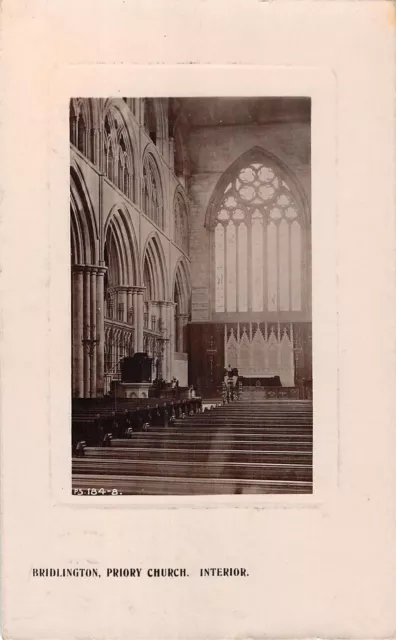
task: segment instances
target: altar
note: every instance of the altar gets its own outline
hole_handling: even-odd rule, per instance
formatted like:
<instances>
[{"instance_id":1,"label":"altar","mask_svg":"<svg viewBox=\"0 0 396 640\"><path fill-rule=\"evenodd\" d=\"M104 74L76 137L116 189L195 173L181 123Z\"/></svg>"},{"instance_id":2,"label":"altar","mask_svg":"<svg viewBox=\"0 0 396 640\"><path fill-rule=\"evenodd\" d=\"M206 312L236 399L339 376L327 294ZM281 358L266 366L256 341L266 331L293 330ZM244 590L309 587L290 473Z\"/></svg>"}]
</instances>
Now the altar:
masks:
<instances>
[{"instance_id":1,"label":"altar","mask_svg":"<svg viewBox=\"0 0 396 640\"><path fill-rule=\"evenodd\" d=\"M239 382L241 382L244 387L278 387L282 386L280 378L278 375L269 376L265 375L258 375L256 376L247 377L245 376L239 376Z\"/></svg>"}]
</instances>

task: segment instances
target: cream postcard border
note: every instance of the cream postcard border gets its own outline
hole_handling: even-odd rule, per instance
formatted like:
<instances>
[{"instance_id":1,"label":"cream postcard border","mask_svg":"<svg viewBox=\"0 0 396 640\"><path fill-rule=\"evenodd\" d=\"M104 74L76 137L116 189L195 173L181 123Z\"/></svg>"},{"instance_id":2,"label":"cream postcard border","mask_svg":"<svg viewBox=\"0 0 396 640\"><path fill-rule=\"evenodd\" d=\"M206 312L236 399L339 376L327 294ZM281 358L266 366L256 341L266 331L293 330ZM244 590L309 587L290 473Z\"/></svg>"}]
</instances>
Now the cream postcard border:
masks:
<instances>
[{"instance_id":1,"label":"cream postcard border","mask_svg":"<svg viewBox=\"0 0 396 640\"><path fill-rule=\"evenodd\" d=\"M150 640L252 638L395 638L395 606L396 441L395 264L395 11L393 2L324 1L299 2L144 0L42 1L3 0L1 17L2 47L0 59L3 93L0 103L1 150L0 195L2 343L1 347L3 635L8 638L73 640L78 638ZM335 431L326 432L325 462L332 461L329 487L319 508L256 508L272 503L250 504L251 508L200 508L211 503L191 499L190 508L154 508L145 498L144 509L116 502L102 506L97 499L88 503L66 504L70 485L69 362L69 161L67 96L77 92L98 95L113 89L140 96L152 86L164 95L175 93L167 66L156 67L157 76L149 83L150 70L141 69L137 86L137 68L125 63L208 61L269 65L245 68L257 94L262 70L262 93L279 86L281 76L289 72L288 90L302 90L298 65L305 68L307 94L322 71L336 70L328 100L337 106L322 105L331 120L312 124L313 234L328 214L337 219L337 244L330 238L330 262L337 265L336 311L339 315L339 342L337 356L326 350L323 368L335 360L339 363L339 420L338 485L336 459L327 449L336 449ZM192 575L188 580L154 581L33 579L32 567L77 567L186 567ZM247 566L248 580L201 579L199 567ZM323 186L332 189L337 171L336 190L323 195L315 178L319 159ZM218 96L225 76L235 74L229 66L218 74L213 94ZM314 336L314 350L320 349L330 322L322 324L323 336ZM317 157L327 150L314 145L329 137L329 157ZM197 72L208 90L209 67ZM55 244L49 263L49 223ZM325 411L331 387L320 392ZM336 430L336 421L325 415L325 423ZM119 62L119 68L96 63ZM334 126L338 141L326 130ZM194 73L195 65L189 65L184 74ZM193 84L183 80L183 93ZM313 371L316 385L320 371Z\"/></svg>"},{"instance_id":2,"label":"cream postcard border","mask_svg":"<svg viewBox=\"0 0 396 640\"><path fill-rule=\"evenodd\" d=\"M77 65L56 69L49 81L48 158L51 221L50 226L50 405L49 418L52 498L54 502L97 507L103 505L145 507L230 507L269 506L314 507L324 501L337 487L338 443L338 347L336 275L337 267L336 224L337 211L336 158L336 78L330 69L310 67L285 67L254 65L189 65ZM311 139L312 217L312 305L314 416L314 493L309 496L247 495L237 496L71 496L71 418L70 257L68 104L70 97L104 97L125 95L129 97L274 96L309 96L312 102Z\"/></svg>"}]
</instances>

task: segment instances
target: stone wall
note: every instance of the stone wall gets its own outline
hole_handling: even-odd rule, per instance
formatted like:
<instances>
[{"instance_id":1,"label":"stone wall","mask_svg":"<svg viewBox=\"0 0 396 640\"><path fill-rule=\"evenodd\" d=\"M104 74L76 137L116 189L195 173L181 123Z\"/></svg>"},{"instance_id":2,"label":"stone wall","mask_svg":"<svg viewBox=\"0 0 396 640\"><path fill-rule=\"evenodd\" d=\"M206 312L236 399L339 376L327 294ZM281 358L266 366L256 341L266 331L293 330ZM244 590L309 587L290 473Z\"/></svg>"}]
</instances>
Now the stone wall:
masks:
<instances>
[{"instance_id":1,"label":"stone wall","mask_svg":"<svg viewBox=\"0 0 396 640\"><path fill-rule=\"evenodd\" d=\"M211 279L212 270L211 249L211 234L205 226L207 208L211 197L222 174L243 154L252 148L258 146L281 160L295 175L309 203L310 200L310 124L287 122L267 125L244 125L237 126L203 127L196 128L191 131L188 140L188 147L191 159L191 175L188 192L192 202L190 230L190 251L193 301L192 310L192 321L200 322L212 320L211 309L212 292ZM208 302L206 310L204 304L194 305L194 293L197 289L199 293L198 298L203 299L205 289Z\"/></svg>"}]
</instances>

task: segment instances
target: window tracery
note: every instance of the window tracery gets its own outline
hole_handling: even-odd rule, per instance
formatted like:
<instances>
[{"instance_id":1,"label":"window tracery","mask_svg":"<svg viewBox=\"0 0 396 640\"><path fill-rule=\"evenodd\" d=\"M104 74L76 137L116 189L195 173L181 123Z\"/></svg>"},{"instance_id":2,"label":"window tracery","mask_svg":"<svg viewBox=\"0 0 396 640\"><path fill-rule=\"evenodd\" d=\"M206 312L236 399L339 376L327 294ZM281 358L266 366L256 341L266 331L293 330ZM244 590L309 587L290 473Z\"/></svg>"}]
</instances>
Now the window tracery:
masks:
<instances>
[{"instance_id":1,"label":"window tracery","mask_svg":"<svg viewBox=\"0 0 396 640\"><path fill-rule=\"evenodd\" d=\"M214 225L215 279L215 312L302 311L302 252L301 213L295 196L279 170L266 162L254 160L239 168L230 179L220 198Z\"/></svg>"},{"instance_id":2,"label":"window tracery","mask_svg":"<svg viewBox=\"0 0 396 640\"><path fill-rule=\"evenodd\" d=\"M135 177L133 152L129 142L126 126L122 120L120 115L110 110L106 115L104 121L104 168L106 175L110 181L114 183L130 200L135 201Z\"/></svg>"},{"instance_id":3,"label":"window tracery","mask_svg":"<svg viewBox=\"0 0 396 640\"><path fill-rule=\"evenodd\" d=\"M81 153L92 161L93 159L93 141L91 127L91 123L89 117L89 105L82 99L78 98L70 100L69 109L69 129L70 141Z\"/></svg>"}]
</instances>

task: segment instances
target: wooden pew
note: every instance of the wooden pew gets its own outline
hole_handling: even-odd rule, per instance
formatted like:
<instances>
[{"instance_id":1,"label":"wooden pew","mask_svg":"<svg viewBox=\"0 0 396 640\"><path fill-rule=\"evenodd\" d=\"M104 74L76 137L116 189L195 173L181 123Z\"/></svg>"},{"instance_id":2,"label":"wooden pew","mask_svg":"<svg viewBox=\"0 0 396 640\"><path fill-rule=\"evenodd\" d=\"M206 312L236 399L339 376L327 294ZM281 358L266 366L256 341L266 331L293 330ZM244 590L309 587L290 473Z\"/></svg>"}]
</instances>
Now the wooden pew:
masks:
<instances>
[{"instance_id":1,"label":"wooden pew","mask_svg":"<svg viewBox=\"0 0 396 640\"><path fill-rule=\"evenodd\" d=\"M283 479L302 480L308 481L312 480L312 465L308 463L292 462L294 463L280 462L251 463L247 465L245 462L215 462L207 461L203 462L187 461L153 461L149 459L138 460L114 459L74 458L72 462L73 474L96 474L133 476L136 475L169 477L167 476L182 477L212 478L214 480L219 477L233 479L259 479L263 480L278 479L281 471Z\"/></svg>"},{"instance_id":2,"label":"wooden pew","mask_svg":"<svg viewBox=\"0 0 396 640\"><path fill-rule=\"evenodd\" d=\"M114 400L94 399L92 403L84 399L73 400L72 427L72 447L74 451L79 443L85 441L89 446L108 444L111 437L118 437L138 431L150 425L158 426L164 425L180 416L198 411L201 405L201 398L180 400L175 402L160 404L156 398L150 399L123 399L114 404Z\"/></svg>"}]
</instances>

